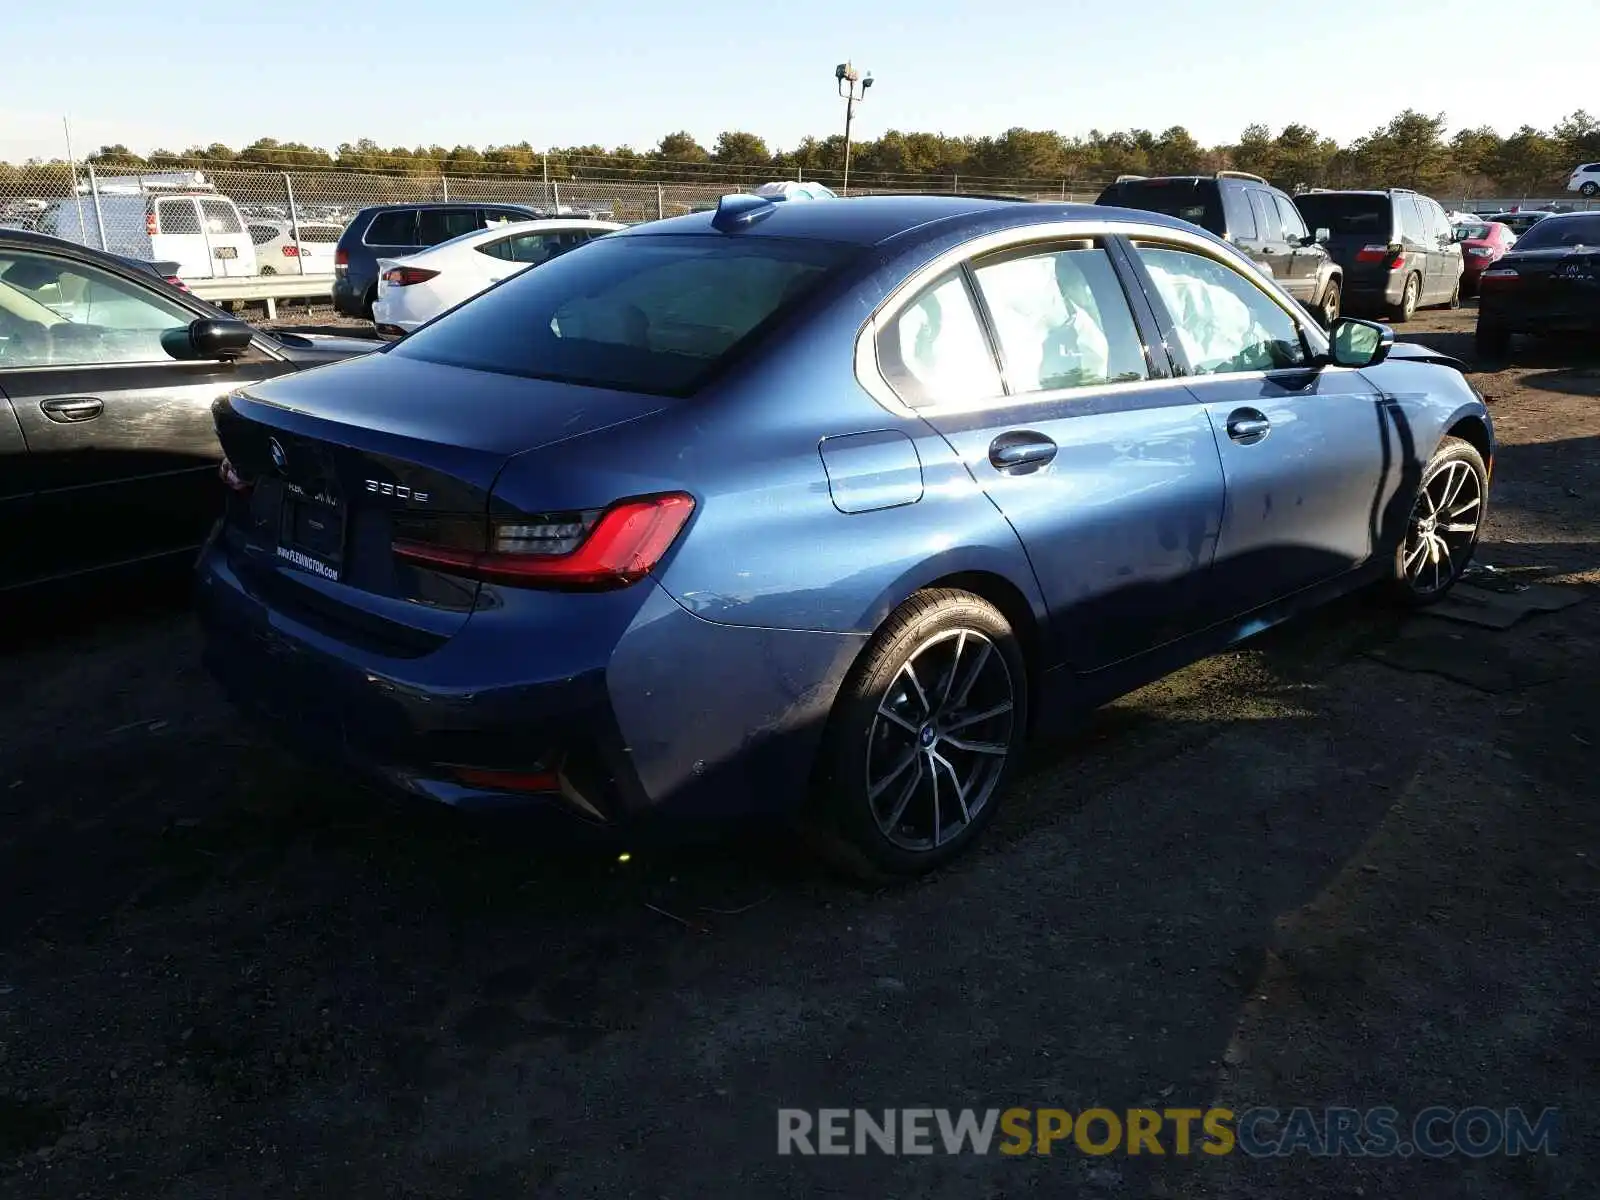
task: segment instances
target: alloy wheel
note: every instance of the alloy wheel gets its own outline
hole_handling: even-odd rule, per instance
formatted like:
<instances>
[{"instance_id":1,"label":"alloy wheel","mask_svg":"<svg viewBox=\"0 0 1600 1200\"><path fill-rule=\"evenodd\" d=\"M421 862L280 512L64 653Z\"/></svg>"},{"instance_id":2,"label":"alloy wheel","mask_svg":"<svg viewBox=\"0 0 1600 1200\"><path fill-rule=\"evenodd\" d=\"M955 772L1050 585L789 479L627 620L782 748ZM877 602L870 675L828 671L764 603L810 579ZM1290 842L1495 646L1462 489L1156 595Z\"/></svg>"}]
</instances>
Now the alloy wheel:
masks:
<instances>
[{"instance_id":1,"label":"alloy wheel","mask_svg":"<svg viewBox=\"0 0 1600 1200\"><path fill-rule=\"evenodd\" d=\"M1323 324L1325 328L1330 328L1338 319L1340 315L1340 295L1338 285L1330 284L1324 296L1323 309Z\"/></svg>"},{"instance_id":2,"label":"alloy wheel","mask_svg":"<svg viewBox=\"0 0 1600 1200\"><path fill-rule=\"evenodd\" d=\"M919 646L900 667L879 702L869 736L866 770L867 797L878 831L895 846L915 853L936 850L961 834L989 804L1011 751L1016 704L1012 675L1004 657L987 635L969 627L943 631Z\"/></svg>"},{"instance_id":3,"label":"alloy wheel","mask_svg":"<svg viewBox=\"0 0 1600 1200\"><path fill-rule=\"evenodd\" d=\"M1401 571L1406 584L1419 596L1431 596L1449 586L1465 566L1478 532L1483 510L1483 487L1479 475L1468 462L1456 458L1447 462L1424 482L1414 506L1401 561Z\"/></svg>"}]
</instances>

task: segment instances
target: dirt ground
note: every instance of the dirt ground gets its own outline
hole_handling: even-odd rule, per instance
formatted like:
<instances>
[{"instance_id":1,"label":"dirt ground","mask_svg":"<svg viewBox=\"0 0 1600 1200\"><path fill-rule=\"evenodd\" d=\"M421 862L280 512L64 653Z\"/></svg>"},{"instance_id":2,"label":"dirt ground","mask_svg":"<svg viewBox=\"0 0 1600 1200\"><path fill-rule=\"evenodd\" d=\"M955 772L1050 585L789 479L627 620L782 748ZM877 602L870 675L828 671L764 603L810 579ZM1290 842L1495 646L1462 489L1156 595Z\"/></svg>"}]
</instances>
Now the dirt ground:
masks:
<instances>
[{"instance_id":1,"label":"dirt ground","mask_svg":"<svg viewBox=\"0 0 1600 1200\"><path fill-rule=\"evenodd\" d=\"M1476 373L1501 437L1490 526L1478 559L1585 600L1498 631L1426 616L1402 618L1357 597L1111 705L1075 737L1039 746L1031 770L979 853L931 880L873 894L838 883L777 839L753 838L631 859L392 803L313 775L235 721L196 666L196 631L180 600L119 594L16 638L0 665L0 1197L184 1200L326 1197L1014 1197L1038 1195L1267 1198L1572 1197L1600 1194L1600 1161L1587 1116L1600 1070L1600 817L1597 812L1600 537L1600 355L1562 346L1524 350L1514 368ZM1141 1156L778 1158L776 1108L1303 1106L1560 1108L1559 1154L1475 1159ZM1470 358L1471 310L1423 315L1405 334Z\"/></svg>"}]
</instances>

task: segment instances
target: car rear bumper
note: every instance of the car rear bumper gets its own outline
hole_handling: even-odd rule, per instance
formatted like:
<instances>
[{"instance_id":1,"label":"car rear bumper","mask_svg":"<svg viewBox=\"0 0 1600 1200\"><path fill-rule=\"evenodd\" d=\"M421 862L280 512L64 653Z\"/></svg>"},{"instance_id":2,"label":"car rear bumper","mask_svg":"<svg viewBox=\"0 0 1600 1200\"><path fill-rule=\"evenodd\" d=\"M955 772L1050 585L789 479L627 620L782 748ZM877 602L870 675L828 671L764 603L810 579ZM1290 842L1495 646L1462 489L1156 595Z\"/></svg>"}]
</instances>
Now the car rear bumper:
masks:
<instances>
[{"instance_id":1,"label":"car rear bumper","mask_svg":"<svg viewBox=\"0 0 1600 1200\"><path fill-rule=\"evenodd\" d=\"M1589 302L1560 301L1511 305L1493 300L1486 294L1480 298L1478 324L1518 334L1600 334L1600 296Z\"/></svg>"},{"instance_id":2,"label":"car rear bumper","mask_svg":"<svg viewBox=\"0 0 1600 1200\"><path fill-rule=\"evenodd\" d=\"M646 817L730 818L773 814L802 804L832 696L863 642L862 637L726 626L691 615L651 580L619 592L592 594L520 593L479 609L449 641L418 658L393 658L358 647L274 609L240 580L219 542L202 552L197 579L197 610L205 635L203 660L230 699L308 757L341 764L382 785L463 808L551 805L600 826L633 827ZM538 613L570 628L539 627ZM546 776L554 782L534 787L527 780Z\"/></svg>"},{"instance_id":3,"label":"car rear bumper","mask_svg":"<svg viewBox=\"0 0 1600 1200\"><path fill-rule=\"evenodd\" d=\"M365 317L365 287L357 280L352 279L348 273L335 275L331 291L331 299L334 310L342 315L356 317Z\"/></svg>"}]
</instances>

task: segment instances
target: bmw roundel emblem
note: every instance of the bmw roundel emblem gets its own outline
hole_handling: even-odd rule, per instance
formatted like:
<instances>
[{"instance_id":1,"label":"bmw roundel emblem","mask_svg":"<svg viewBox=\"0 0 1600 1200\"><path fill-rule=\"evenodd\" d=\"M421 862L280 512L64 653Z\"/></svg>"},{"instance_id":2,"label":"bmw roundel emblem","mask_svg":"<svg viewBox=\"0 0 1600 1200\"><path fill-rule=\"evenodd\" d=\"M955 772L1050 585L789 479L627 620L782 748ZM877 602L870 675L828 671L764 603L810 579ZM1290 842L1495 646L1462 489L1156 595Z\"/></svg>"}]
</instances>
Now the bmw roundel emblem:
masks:
<instances>
[{"instance_id":1,"label":"bmw roundel emblem","mask_svg":"<svg viewBox=\"0 0 1600 1200\"><path fill-rule=\"evenodd\" d=\"M276 468L281 472L287 469L287 456L281 443L275 438L270 438L269 444L271 459Z\"/></svg>"}]
</instances>

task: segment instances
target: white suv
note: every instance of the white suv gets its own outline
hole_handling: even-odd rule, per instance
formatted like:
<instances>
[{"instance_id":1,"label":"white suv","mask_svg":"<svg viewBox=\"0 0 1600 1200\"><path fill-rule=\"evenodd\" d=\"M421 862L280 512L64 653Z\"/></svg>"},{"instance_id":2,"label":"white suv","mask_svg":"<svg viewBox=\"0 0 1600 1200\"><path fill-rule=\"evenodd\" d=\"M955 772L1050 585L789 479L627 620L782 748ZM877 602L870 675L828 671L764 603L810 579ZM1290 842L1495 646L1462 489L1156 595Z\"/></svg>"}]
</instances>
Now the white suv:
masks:
<instances>
[{"instance_id":1,"label":"white suv","mask_svg":"<svg viewBox=\"0 0 1600 1200\"><path fill-rule=\"evenodd\" d=\"M1579 166L1573 170L1567 185L1567 190L1578 192L1587 197L1593 197L1600 192L1600 161Z\"/></svg>"}]
</instances>

